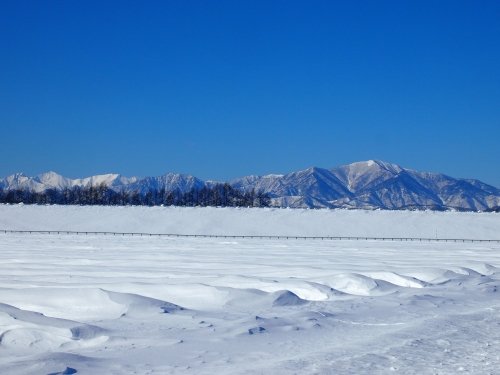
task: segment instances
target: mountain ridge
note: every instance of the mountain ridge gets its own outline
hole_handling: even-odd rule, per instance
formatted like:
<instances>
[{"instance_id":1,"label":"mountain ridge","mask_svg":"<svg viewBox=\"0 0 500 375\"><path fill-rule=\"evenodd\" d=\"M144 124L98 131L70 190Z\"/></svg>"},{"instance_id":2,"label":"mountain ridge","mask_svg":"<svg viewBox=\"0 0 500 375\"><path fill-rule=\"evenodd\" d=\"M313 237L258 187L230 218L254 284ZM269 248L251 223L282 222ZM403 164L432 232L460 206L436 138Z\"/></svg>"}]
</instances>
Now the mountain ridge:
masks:
<instances>
[{"instance_id":1,"label":"mountain ridge","mask_svg":"<svg viewBox=\"0 0 500 375\"><path fill-rule=\"evenodd\" d=\"M272 206L298 208L349 208L372 209L428 209L443 210L448 209L478 211L497 209L500 205L500 189L475 179L466 179L454 178L444 174L418 171L379 160L369 160L343 165L330 169L314 167L285 174L252 175L234 179L228 182L232 187L244 191L254 190L269 195ZM116 191L136 191L142 194L152 191L177 191L184 192L214 185L219 182L210 180L204 181L190 174L170 173L154 177L126 177L119 174L106 174L77 179L70 179L51 171L30 177L20 172L0 179L0 190L29 190L41 192L51 189L60 190L77 186L84 187L103 184Z\"/></svg>"}]
</instances>

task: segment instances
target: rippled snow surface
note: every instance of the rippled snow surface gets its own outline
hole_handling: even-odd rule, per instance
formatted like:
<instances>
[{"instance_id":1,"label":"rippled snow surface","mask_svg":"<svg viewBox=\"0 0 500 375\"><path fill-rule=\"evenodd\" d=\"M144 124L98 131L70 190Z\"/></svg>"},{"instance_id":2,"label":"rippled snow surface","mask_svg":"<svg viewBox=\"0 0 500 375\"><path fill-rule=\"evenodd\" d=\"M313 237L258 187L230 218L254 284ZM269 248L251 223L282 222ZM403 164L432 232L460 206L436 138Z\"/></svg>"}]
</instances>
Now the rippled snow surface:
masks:
<instances>
[{"instance_id":1,"label":"rippled snow surface","mask_svg":"<svg viewBox=\"0 0 500 375\"><path fill-rule=\"evenodd\" d=\"M499 373L500 364L500 244L470 243L292 240L173 238L104 236L0 234L0 372L7 374L382 374L390 373L413 374ZM364 227L369 224L370 214L362 213ZM460 225L460 216L455 215L449 225Z\"/></svg>"}]
</instances>

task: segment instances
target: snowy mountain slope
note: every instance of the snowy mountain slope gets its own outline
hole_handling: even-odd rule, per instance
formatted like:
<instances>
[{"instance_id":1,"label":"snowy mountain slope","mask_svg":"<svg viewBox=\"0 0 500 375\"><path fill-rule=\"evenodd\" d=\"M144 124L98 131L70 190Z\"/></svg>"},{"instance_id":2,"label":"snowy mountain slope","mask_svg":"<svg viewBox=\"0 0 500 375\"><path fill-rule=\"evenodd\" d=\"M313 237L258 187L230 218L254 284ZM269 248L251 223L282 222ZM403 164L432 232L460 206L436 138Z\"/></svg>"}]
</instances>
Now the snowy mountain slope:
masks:
<instances>
[{"instance_id":1,"label":"snowy mountain slope","mask_svg":"<svg viewBox=\"0 0 500 375\"><path fill-rule=\"evenodd\" d=\"M133 183L137 181L137 177L131 177L131 178L123 176L119 174L103 174L105 175L100 175L88 177L88 178L73 180L73 186L77 185L82 186L99 185L103 183L109 187L118 189L122 187Z\"/></svg>"},{"instance_id":2,"label":"snowy mountain slope","mask_svg":"<svg viewBox=\"0 0 500 375\"><path fill-rule=\"evenodd\" d=\"M152 190L158 191L164 189L167 191L174 191L187 192L193 189L199 189L205 187L205 182L191 175L181 174L169 173L162 176L154 177L147 177L125 186L125 189L131 191L137 191L141 193L145 193Z\"/></svg>"},{"instance_id":3,"label":"snowy mountain slope","mask_svg":"<svg viewBox=\"0 0 500 375\"><path fill-rule=\"evenodd\" d=\"M22 173L17 173L0 180L0 188L4 190L13 190L17 189L22 190L30 190L34 191L39 192L46 190L47 186L41 183L34 178L27 176Z\"/></svg>"},{"instance_id":4,"label":"snowy mountain slope","mask_svg":"<svg viewBox=\"0 0 500 375\"><path fill-rule=\"evenodd\" d=\"M442 202L443 206L450 207L462 207L474 210L482 210L490 207L494 207L499 205L500 190L492 186L482 183L481 181L468 179L457 179L441 174L417 172L415 171L407 171L418 181L427 188L437 193Z\"/></svg>"},{"instance_id":5,"label":"snowy mountain slope","mask_svg":"<svg viewBox=\"0 0 500 375\"><path fill-rule=\"evenodd\" d=\"M33 180L39 182L45 189L50 188L61 190L61 189L70 188L75 185L71 179L62 176L52 171L48 171L50 172L43 173L35 177Z\"/></svg>"},{"instance_id":6,"label":"snowy mountain slope","mask_svg":"<svg viewBox=\"0 0 500 375\"><path fill-rule=\"evenodd\" d=\"M303 208L323 208L408 209L452 209L476 211L490 209L500 206L500 190L477 180L467 179L456 179L443 174L422 172L404 168L398 165L376 160L370 160L350 164L331 169L313 167L284 175L276 174L261 176L246 176L229 182L235 188L247 191L255 190L269 195L273 205L282 207ZM136 191L143 194L152 190L178 191L182 193L207 186L213 186L216 182L202 180L190 175L171 173L156 177L136 178L129 178L116 174L109 174L89 177L82 179L68 179L52 171L33 177L19 173L0 180L0 188L6 190L22 189L42 192L48 189L62 189L77 186L84 187L103 183L115 190Z\"/></svg>"},{"instance_id":7,"label":"snowy mountain slope","mask_svg":"<svg viewBox=\"0 0 500 375\"><path fill-rule=\"evenodd\" d=\"M134 183L138 180L136 177L129 178L118 174L110 174L98 175L80 179L72 179L66 178L54 172L48 172L36 176L33 180L38 182L43 185L47 189L57 189L59 190L76 186L82 187L99 185L104 183L107 187L116 188Z\"/></svg>"},{"instance_id":8,"label":"snowy mountain slope","mask_svg":"<svg viewBox=\"0 0 500 375\"><path fill-rule=\"evenodd\" d=\"M37 192L42 192L51 189L61 190L77 186L81 187L94 186L99 185L103 183L112 188L117 187L115 188L128 185L137 181L136 177L129 178L116 174L110 174L98 175L80 179L72 179L64 177L54 172L50 171L50 172L43 173L34 177L30 177L20 173L12 175L0 180L0 188L7 190L14 190L18 189L23 190L31 190Z\"/></svg>"},{"instance_id":9,"label":"snowy mountain slope","mask_svg":"<svg viewBox=\"0 0 500 375\"><path fill-rule=\"evenodd\" d=\"M398 165L380 161L371 160L341 166L330 170L314 168L285 175L254 176L241 178L232 182L233 186L247 190L255 189L269 194L276 205L294 207L327 207L400 209L411 208L484 210L500 205L500 190L476 180L457 179L441 174L419 172L403 168Z\"/></svg>"},{"instance_id":10,"label":"snowy mountain slope","mask_svg":"<svg viewBox=\"0 0 500 375\"><path fill-rule=\"evenodd\" d=\"M355 193L360 190L367 189L371 186L375 186L381 182L391 178L404 170L398 165L379 161L369 160L371 161L358 162L338 167L331 170L331 173L337 177L351 192Z\"/></svg>"},{"instance_id":11,"label":"snowy mountain slope","mask_svg":"<svg viewBox=\"0 0 500 375\"><path fill-rule=\"evenodd\" d=\"M401 171L395 175L386 179L371 187L362 189L356 194L356 199L371 205L391 209L396 209L418 207L438 208L442 206L442 202L435 192L427 188L421 184L405 171Z\"/></svg>"},{"instance_id":12,"label":"snowy mountain slope","mask_svg":"<svg viewBox=\"0 0 500 375\"><path fill-rule=\"evenodd\" d=\"M317 199L321 201L328 201L351 195L349 191L338 178L325 169L313 167L308 169L284 175L271 175L260 177L253 176L249 178L246 177L232 182L233 187L249 190L254 189L257 191L262 191L268 193L272 198L291 197L299 197Z\"/></svg>"}]
</instances>

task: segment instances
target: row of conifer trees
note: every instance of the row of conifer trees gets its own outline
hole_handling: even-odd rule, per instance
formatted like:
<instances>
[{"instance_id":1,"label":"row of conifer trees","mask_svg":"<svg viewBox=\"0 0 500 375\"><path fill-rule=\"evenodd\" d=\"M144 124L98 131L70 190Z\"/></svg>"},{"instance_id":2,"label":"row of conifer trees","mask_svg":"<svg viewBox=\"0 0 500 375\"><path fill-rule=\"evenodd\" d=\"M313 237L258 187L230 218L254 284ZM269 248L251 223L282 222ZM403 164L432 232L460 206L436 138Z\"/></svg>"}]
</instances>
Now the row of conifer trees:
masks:
<instances>
[{"instance_id":1,"label":"row of conifer trees","mask_svg":"<svg viewBox=\"0 0 500 375\"><path fill-rule=\"evenodd\" d=\"M28 190L0 190L0 203L19 204L17 203L32 204L90 205L138 205L153 206L157 205L180 206L210 206L233 207L267 207L271 203L268 195L252 191L246 192L234 188L227 184L217 184L199 189L193 189L187 192L182 192L178 190L170 191L162 190L150 190L145 192L131 191L116 191L103 184L95 186L76 187L59 190L51 189L41 192L36 192Z\"/></svg>"}]
</instances>

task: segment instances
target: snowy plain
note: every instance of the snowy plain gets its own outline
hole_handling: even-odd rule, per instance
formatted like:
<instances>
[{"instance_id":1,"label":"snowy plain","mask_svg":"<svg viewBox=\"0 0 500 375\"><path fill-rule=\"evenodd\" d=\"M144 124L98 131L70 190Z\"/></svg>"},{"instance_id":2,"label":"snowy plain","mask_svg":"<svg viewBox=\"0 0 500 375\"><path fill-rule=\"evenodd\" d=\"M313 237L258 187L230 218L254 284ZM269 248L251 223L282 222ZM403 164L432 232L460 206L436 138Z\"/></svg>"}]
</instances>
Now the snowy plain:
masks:
<instances>
[{"instance_id":1,"label":"snowy plain","mask_svg":"<svg viewBox=\"0 0 500 375\"><path fill-rule=\"evenodd\" d=\"M0 233L0 374L384 374L389 373L412 374L499 374L500 366L500 243L472 243L258 239L182 238L89 235ZM62 230L244 235L348 236L500 239L500 214L439 212L131 207L20 206L0 205L0 229L25 230Z\"/></svg>"}]
</instances>

